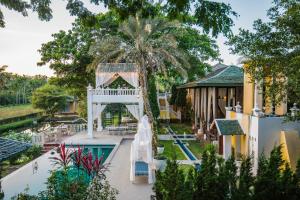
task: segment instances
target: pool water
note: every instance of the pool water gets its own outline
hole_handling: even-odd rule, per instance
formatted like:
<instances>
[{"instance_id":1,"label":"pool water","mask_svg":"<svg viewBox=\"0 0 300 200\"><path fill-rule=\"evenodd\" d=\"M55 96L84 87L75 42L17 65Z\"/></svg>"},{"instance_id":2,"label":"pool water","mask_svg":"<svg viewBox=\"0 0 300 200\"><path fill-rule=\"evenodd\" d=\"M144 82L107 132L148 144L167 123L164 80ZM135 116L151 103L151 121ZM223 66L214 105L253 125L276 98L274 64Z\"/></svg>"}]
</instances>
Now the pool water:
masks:
<instances>
[{"instance_id":1,"label":"pool water","mask_svg":"<svg viewBox=\"0 0 300 200\"><path fill-rule=\"evenodd\" d=\"M104 145L100 144L102 145L78 145L81 146L79 147L84 149L83 152L83 154L87 155L89 151L90 152L91 152L93 157L93 161L96 157L100 158L103 154L104 158L103 163L107 159L110 154L115 146L116 145ZM66 145L66 147L76 148L79 146L77 145Z\"/></svg>"}]
</instances>

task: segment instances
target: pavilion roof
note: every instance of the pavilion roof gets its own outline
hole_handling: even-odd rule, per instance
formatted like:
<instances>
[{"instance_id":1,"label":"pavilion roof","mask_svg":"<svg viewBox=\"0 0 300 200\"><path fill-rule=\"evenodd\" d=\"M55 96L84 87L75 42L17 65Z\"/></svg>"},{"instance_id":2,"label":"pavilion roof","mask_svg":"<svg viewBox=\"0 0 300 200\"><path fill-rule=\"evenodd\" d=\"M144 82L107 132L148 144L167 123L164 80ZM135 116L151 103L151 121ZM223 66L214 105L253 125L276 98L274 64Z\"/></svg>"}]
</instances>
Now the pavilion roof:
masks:
<instances>
[{"instance_id":1,"label":"pavilion roof","mask_svg":"<svg viewBox=\"0 0 300 200\"><path fill-rule=\"evenodd\" d=\"M128 72L137 72L137 68L136 64L132 63L102 63L98 65L97 72L108 73Z\"/></svg>"},{"instance_id":2,"label":"pavilion roof","mask_svg":"<svg viewBox=\"0 0 300 200\"><path fill-rule=\"evenodd\" d=\"M23 142L12 140L10 139L0 138L0 161L2 161L14 155L23 151L24 151L32 146L31 144Z\"/></svg>"},{"instance_id":3,"label":"pavilion roof","mask_svg":"<svg viewBox=\"0 0 300 200\"><path fill-rule=\"evenodd\" d=\"M195 81L186 83L186 84L180 86L177 88L183 88L204 87L226 87L243 86L243 69L237 66L228 66L221 64L219 64L214 67L212 72L205 76L205 77Z\"/></svg>"},{"instance_id":4,"label":"pavilion roof","mask_svg":"<svg viewBox=\"0 0 300 200\"><path fill-rule=\"evenodd\" d=\"M219 135L243 135L245 134L238 121L239 120L223 119L215 119L215 121L214 121L218 131Z\"/></svg>"}]
</instances>

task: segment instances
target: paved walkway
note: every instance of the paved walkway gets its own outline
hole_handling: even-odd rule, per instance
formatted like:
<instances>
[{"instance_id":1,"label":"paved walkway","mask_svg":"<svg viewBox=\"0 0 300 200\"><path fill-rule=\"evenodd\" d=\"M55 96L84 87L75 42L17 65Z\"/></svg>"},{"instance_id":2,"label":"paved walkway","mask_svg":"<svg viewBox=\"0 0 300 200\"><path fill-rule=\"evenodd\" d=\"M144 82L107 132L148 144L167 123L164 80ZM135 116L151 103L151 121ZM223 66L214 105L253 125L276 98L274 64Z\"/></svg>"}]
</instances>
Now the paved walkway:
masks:
<instances>
[{"instance_id":1,"label":"paved walkway","mask_svg":"<svg viewBox=\"0 0 300 200\"><path fill-rule=\"evenodd\" d=\"M123 200L145 200L150 199L150 195L152 194L152 185L147 184L147 177L139 178L136 180L136 184L131 183L129 179L130 169L130 149L133 136L114 136L96 133L94 139L89 139L86 133L80 133L66 139L63 142L67 144L115 144L116 146L113 151L107 159L111 164L109 173L107 172L109 183L119 191L118 199ZM12 173L2 179L2 188L5 193L5 200L9 199L13 196L24 191L27 187L29 189L28 193L35 195L41 191L46 189L46 185L45 183L50 174L49 170L53 170L53 166L49 158L54 156L50 151ZM33 173L33 163L38 162L38 168L37 172Z\"/></svg>"},{"instance_id":2,"label":"paved walkway","mask_svg":"<svg viewBox=\"0 0 300 200\"><path fill-rule=\"evenodd\" d=\"M39 193L41 191L46 189L46 185L45 183L50 175L49 169L50 171L54 168L52 164L54 164L50 161L49 157L55 156L49 152L39 157L33 161L27 164L21 168L4 177L2 180L2 188L5 194L4 200L8 200L12 197L22 192L27 188L28 189L28 193L31 194L35 195ZM35 163L36 161L38 165L38 169L34 173L33 167L33 163Z\"/></svg>"},{"instance_id":3,"label":"paved walkway","mask_svg":"<svg viewBox=\"0 0 300 200\"><path fill-rule=\"evenodd\" d=\"M124 200L146 200L150 199L150 195L152 194L152 189L153 185L149 185L147 182L147 177L136 178L136 182L133 184L130 180L130 149L132 140L124 139L121 143L119 147L111 161L110 170L107 174L107 178L112 186L119 190L119 194L117 199Z\"/></svg>"}]
</instances>

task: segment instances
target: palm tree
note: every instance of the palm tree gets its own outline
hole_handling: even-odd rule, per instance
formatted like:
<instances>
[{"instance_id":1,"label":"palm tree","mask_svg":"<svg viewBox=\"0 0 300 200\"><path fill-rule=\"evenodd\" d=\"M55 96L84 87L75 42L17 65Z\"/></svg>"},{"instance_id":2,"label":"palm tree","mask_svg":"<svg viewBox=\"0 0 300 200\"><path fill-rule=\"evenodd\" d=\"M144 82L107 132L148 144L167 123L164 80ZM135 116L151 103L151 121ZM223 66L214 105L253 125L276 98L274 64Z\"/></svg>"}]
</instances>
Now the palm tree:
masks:
<instances>
[{"instance_id":1,"label":"palm tree","mask_svg":"<svg viewBox=\"0 0 300 200\"><path fill-rule=\"evenodd\" d=\"M185 53L178 47L176 39L170 32L170 29L177 28L181 25L175 21L167 21L161 18L157 18L141 19L138 15L135 17L131 17L126 21L120 24L118 32L116 35L105 35L96 37L94 44L90 47L90 53L94 56L94 60L90 67L96 68L99 63L110 62L118 63L123 61L136 63L138 68L139 77L139 81L142 89L145 111L149 118L153 130L155 130L153 125L154 120L150 105L148 94L148 89L147 78L149 74L158 72L166 74L170 68L171 68L181 72L179 73L186 77L186 68L189 67L189 63L187 62ZM157 143L155 139L153 143Z\"/></svg>"}]
</instances>

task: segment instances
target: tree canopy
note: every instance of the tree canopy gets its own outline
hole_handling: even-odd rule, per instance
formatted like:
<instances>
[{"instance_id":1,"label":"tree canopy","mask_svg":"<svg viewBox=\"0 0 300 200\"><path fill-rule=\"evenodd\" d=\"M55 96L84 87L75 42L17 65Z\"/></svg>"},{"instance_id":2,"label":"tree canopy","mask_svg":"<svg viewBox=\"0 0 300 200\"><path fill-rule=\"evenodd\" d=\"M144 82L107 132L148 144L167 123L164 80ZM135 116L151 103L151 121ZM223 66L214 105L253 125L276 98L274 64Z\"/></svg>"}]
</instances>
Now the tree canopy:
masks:
<instances>
[{"instance_id":1,"label":"tree canopy","mask_svg":"<svg viewBox=\"0 0 300 200\"><path fill-rule=\"evenodd\" d=\"M54 85L47 84L43 86L34 91L32 98L32 103L35 108L39 108L45 110L48 114L53 115L60 110L65 108L67 101L70 97L65 93L63 89L59 87Z\"/></svg>"},{"instance_id":2,"label":"tree canopy","mask_svg":"<svg viewBox=\"0 0 300 200\"><path fill-rule=\"evenodd\" d=\"M237 13L233 11L229 4L205 0L200 0L196 1L192 0L169 0L156 2L151 0L134 0L130 1L126 0L90 0L89 2L95 5L99 5L102 4L110 10L116 12L121 18L123 20L127 19L130 15L135 15L139 12L144 17L152 17L160 15L166 16L170 19L177 19L183 22L201 27L205 33L211 32L214 37L221 33L227 36L231 34L231 28L234 24L231 17L236 17ZM28 16L28 9L38 13L39 19L49 21L52 17L51 0L31 0L30 2L23 0L15 0L13 1L1 0L0 5L20 13L24 16ZM83 0L67 0L66 8L72 16L77 16L83 19L87 22L92 23L94 22L95 16L84 4ZM5 23L3 14L0 9L0 27L4 27Z\"/></svg>"},{"instance_id":3,"label":"tree canopy","mask_svg":"<svg viewBox=\"0 0 300 200\"><path fill-rule=\"evenodd\" d=\"M287 98L290 105L295 102L300 103L300 67L300 0L274 0L273 5L268 11L269 22L264 22L259 19L254 22L253 27L254 31L240 29L239 34L230 38L229 44L232 45L231 52L239 54L244 57L245 63L245 71L252 75L253 81L258 80L265 87L264 94L274 105Z\"/></svg>"},{"instance_id":4,"label":"tree canopy","mask_svg":"<svg viewBox=\"0 0 300 200\"><path fill-rule=\"evenodd\" d=\"M30 102L33 91L43 85L47 83L47 78L48 77L39 75L31 76L22 75L15 74L8 72L5 71L7 67L8 66L2 66L4 67L0 67L0 106L3 106L17 104L25 104Z\"/></svg>"}]
</instances>

